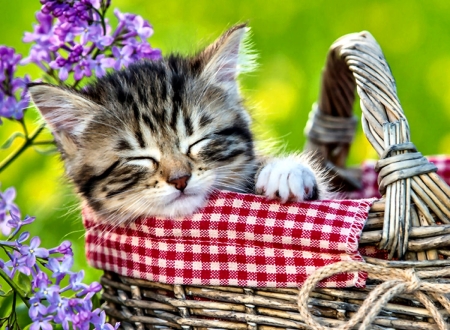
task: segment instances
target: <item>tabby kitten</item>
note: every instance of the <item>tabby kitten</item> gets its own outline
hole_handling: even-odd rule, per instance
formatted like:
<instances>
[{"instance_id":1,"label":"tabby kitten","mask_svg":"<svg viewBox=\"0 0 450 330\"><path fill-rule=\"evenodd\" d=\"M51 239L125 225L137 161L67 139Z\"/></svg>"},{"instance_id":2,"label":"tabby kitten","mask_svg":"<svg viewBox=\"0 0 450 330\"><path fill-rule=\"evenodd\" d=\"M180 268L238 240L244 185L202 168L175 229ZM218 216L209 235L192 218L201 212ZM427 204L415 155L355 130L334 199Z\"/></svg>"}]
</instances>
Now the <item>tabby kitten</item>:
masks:
<instances>
[{"instance_id":1,"label":"tabby kitten","mask_svg":"<svg viewBox=\"0 0 450 330\"><path fill-rule=\"evenodd\" d=\"M243 105L243 100L238 87L237 78L240 73L251 70L253 66L252 56L247 52L245 40L249 29L244 25L238 25L225 32L219 39L195 56L189 57L170 55L162 60L138 62L121 71L114 72L79 90L41 83L31 84L29 88L32 99L51 129L65 164L66 173L84 202L101 218L116 223L147 216L173 217L190 215L205 203L209 193L215 189L262 194L272 199L278 198L283 202L316 199L325 191L325 185L304 156L298 155L263 160L256 156L253 138L250 128L251 120Z\"/></svg>"}]
</instances>

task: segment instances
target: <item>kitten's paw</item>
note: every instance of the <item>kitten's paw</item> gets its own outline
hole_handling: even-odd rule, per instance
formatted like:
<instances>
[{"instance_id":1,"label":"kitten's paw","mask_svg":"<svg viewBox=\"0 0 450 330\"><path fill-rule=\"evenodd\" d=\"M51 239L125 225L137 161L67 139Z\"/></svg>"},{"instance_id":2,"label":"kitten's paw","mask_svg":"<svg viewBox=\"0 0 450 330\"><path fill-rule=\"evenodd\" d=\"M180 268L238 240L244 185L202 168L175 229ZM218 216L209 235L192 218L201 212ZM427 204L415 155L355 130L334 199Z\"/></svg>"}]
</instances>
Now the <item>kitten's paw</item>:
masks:
<instances>
[{"instance_id":1,"label":"kitten's paw","mask_svg":"<svg viewBox=\"0 0 450 330\"><path fill-rule=\"evenodd\" d=\"M267 197L271 199L278 199L283 203L290 201L300 202L301 201L318 199L318 187L316 178L314 173L309 167L297 162L291 158L282 158L273 160L266 164L259 173L256 179L256 193Z\"/></svg>"}]
</instances>

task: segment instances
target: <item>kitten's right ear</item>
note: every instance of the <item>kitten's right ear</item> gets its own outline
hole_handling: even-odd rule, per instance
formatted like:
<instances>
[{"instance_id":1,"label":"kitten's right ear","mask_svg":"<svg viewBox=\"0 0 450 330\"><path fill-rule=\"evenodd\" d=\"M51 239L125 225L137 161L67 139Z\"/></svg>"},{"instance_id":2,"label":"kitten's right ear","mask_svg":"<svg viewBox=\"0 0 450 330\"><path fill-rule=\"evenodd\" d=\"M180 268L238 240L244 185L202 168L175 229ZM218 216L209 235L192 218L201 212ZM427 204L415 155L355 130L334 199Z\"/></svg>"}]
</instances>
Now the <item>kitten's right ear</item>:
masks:
<instances>
[{"instance_id":1,"label":"kitten's right ear","mask_svg":"<svg viewBox=\"0 0 450 330\"><path fill-rule=\"evenodd\" d=\"M67 144L74 144L65 147L76 147L79 137L83 132L88 122L92 117L94 110L100 106L84 97L74 91L65 88L43 83L29 83L28 89L33 102L40 112L54 134L55 138L65 146Z\"/></svg>"},{"instance_id":2,"label":"kitten's right ear","mask_svg":"<svg viewBox=\"0 0 450 330\"><path fill-rule=\"evenodd\" d=\"M227 88L231 88L236 87L236 79L240 73L252 71L255 67L255 61L256 55L251 52L248 41L250 28L245 24L241 24L233 27L227 31L212 44L205 49L198 55L201 60L206 62L203 73L209 80L225 86Z\"/></svg>"}]
</instances>

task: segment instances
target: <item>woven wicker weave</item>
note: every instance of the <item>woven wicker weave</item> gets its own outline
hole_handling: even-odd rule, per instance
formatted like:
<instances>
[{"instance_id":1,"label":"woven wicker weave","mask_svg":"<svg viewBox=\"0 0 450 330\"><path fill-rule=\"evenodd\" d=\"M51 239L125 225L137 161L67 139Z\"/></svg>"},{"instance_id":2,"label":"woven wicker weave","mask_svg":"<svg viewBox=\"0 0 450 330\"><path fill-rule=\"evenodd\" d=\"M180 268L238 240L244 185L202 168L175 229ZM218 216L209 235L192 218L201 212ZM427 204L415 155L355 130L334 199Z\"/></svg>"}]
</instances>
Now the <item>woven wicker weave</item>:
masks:
<instances>
[{"instance_id":1,"label":"woven wicker weave","mask_svg":"<svg viewBox=\"0 0 450 330\"><path fill-rule=\"evenodd\" d=\"M450 245L450 189L434 172L436 168L417 152L409 138L409 128L397 97L395 83L379 46L367 31L342 37L332 45L323 74L322 89L318 104L314 107L306 130L309 138L307 148L320 151L327 161L327 165L345 187L359 187L360 171L353 169L345 169L345 162L353 136L356 123L352 113L355 88L361 100L363 130L380 157L378 164L380 190L384 197L373 205L359 244L377 244L388 251L390 259L397 257L397 262L367 258L369 277L366 289L313 289L315 280L311 279L302 289L291 289L188 286L170 285L123 277L108 272L102 277L104 308L113 321L121 321L124 329L281 329L305 329L350 328L375 329L449 329L450 303L444 294L450 293L450 252L444 249ZM364 317L344 325L359 309ZM328 269L317 276L325 276Z\"/></svg>"}]
</instances>

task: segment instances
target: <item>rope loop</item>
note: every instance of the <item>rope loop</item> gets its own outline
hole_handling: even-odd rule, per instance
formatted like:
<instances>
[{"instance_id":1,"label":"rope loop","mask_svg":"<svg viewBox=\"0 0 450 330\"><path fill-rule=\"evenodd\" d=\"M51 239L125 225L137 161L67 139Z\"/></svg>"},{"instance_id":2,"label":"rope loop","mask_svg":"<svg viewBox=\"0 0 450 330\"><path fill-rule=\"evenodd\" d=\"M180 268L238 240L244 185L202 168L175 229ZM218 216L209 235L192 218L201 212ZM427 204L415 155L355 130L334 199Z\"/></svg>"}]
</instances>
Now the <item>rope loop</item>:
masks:
<instances>
[{"instance_id":1,"label":"rope loop","mask_svg":"<svg viewBox=\"0 0 450 330\"><path fill-rule=\"evenodd\" d=\"M300 314L305 323L315 330L330 330L334 329L343 330L348 330L356 327L361 330L369 329L382 308L394 297L403 294L413 294L416 299L428 310L435 321L439 330L446 330L447 326L441 312L436 306L429 296L440 302L448 314L450 307L450 303L444 294L450 293L450 284L443 284L426 281L426 278L431 278L450 275L450 267L433 271L416 271L412 268L408 269L389 268L371 264L353 261L343 261L322 267L310 276L299 290L298 299L298 306ZM310 293L320 281L336 274L355 271L362 271L367 272L369 278L384 281L372 290L358 310L349 320L338 327L330 328L319 323L310 312L308 306L308 301Z\"/></svg>"},{"instance_id":2,"label":"rope loop","mask_svg":"<svg viewBox=\"0 0 450 330\"><path fill-rule=\"evenodd\" d=\"M421 288L421 281L420 279L413 268L404 271L404 276L406 284L404 291L406 293L413 293Z\"/></svg>"}]
</instances>

